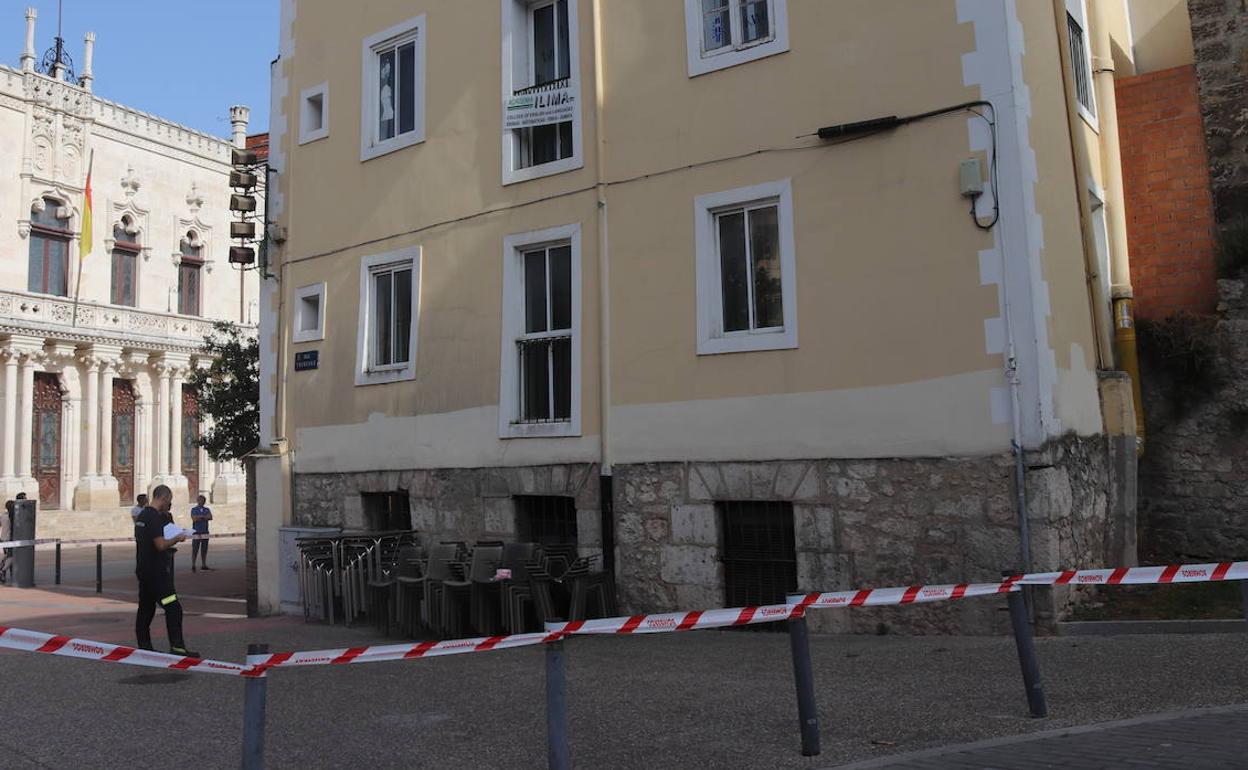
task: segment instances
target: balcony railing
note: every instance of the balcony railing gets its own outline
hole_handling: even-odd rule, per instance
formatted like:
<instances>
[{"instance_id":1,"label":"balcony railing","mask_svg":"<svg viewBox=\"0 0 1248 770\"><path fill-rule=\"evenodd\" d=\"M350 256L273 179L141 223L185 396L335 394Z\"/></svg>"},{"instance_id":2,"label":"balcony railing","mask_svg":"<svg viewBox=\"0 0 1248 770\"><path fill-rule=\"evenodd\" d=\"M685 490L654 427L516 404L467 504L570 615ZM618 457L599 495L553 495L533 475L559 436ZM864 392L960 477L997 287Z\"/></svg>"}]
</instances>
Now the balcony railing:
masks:
<instances>
[{"instance_id":1,"label":"balcony railing","mask_svg":"<svg viewBox=\"0 0 1248 770\"><path fill-rule=\"evenodd\" d=\"M144 340L162 339L177 343L196 345L211 332L214 320L210 319L81 301L77 304L76 321L73 299L0 289L0 326L42 327L54 332L56 326L80 334Z\"/></svg>"}]
</instances>

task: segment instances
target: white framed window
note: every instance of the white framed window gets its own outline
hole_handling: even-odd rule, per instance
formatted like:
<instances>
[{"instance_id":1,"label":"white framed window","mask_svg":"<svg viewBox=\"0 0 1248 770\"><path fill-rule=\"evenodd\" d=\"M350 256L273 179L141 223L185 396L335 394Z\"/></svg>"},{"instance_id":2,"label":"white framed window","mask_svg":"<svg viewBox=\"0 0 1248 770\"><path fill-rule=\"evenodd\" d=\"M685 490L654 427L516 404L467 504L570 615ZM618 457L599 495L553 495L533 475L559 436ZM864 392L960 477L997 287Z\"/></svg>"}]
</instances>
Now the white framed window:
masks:
<instances>
[{"instance_id":1,"label":"white framed window","mask_svg":"<svg viewBox=\"0 0 1248 770\"><path fill-rule=\"evenodd\" d=\"M749 62L790 50L787 17L787 0L685 0L689 76L692 77Z\"/></svg>"},{"instance_id":2,"label":"white framed window","mask_svg":"<svg viewBox=\"0 0 1248 770\"><path fill-rule=\"evenodd\" d=\"M1066 0L1069 54L1071 63L1073 95L1076 101L1079 113L1093 128L1099 130L1092 64L1091 46L1087 20L1087 0Z\"/></svg>"},{"instance_id":3,"label":"white framed window","mask_svg":"<svg viewBox=\"0 0 1248 770\"><path fill-rule=\"evenodd\" d=\"M369 37L363 41L361 132L361 160L367 160L425 141L425 61L426 17L422 15Z\"/></svg>"},{"instance_id":4,"label":"white framed window","mask_svg":"<svg viewBox=\"0 0 1248 770\"><path fill-rule=\"evenodd\" d=\"M698 197L694 205L697 284L698 355L764 350L789 349L798 347L795 254L791 181L787 179Z\"/></svg>"},{"instance_id":5,"label":"white framed window","mask_svg":"<svg viewBox=\"0 0 1248 770\"><path fill-rule=\"evenodd\" d=\"M579 224L511 236L504 241L499 436L505 438L581 436L581 229Z\"/></svg>"},{"instance_id":6,"label":"white framed window","mask_svg":"<svg viewBox=\"0 0 1248 770\"><path fill-rule=\"evenodd\" d=\"M579 169L584 166L582 146L582 120L579 98L580 77L577 5L576 0L501 0L503 28L502 46L503 124L502 147L502 173L504 185Z\"/></svg>"},{"instance_id":7,"label":"white framed window","mask_svg":"<svg viewBox=\"0 0 1248 770\"><path fill-rule=\"evenodd\" d=\"M329 133L329 101L328 82L301 91L300 103L299 145L306 144L327 137Z\"/></svg>"},{"instance_id":8,"label":"white framed window","mask_svg":"<svg viewBox=\"0 0 1248 770\"><path fill-rule=\"evenodd\" d=\"M295 291L293 342L298 343L316 341L324 339L325 298L325 282L300 287Z\"/></svg>"},{"instance_id":9,"label":"white framed window","mask_svg":"<svg viewBox=\"0 0 1248 770\"><path fill-rule=\"evenodd\" d=\"M359 315L357 325L357 358L356 385L380 384L415 379L415 369L419 307L420 247L370 256L361 260Z\"/></svg>"}]
</instances>

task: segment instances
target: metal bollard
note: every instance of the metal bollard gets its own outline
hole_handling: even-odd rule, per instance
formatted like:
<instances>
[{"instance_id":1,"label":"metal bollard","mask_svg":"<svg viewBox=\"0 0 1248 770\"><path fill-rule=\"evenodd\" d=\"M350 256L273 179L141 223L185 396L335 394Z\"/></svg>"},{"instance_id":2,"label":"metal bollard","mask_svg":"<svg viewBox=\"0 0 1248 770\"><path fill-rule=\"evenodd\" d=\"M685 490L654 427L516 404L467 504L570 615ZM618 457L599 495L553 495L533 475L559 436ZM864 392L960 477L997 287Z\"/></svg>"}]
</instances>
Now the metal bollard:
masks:
<instances>
[{"instance_id":1,"label":"metal bollard","mask_svg":"<svg viewBox=\"0 0 1248 770\"><path fill-rule=\"evenodd\" d=\"M244 717L241 766L244 770L263 770L264 764L267 673L260 676L246 678L244 698ZM248 644L247 663L253 666L266 658L269 649L267 644Z\"/></svg>"},{"instance_id":2,"label":"metal bollard","mask_svg":"<svg viewBox=\"0 0 1248 770\"><path fill-rule=\"evenodd\" d=\"M788 628L797 697L802 756L816 756L821 753L820 734L809 641L809 632L806 618L804 614L788 621Z\"/></svg>"},{"instance_id":3,"label":"metal bollard","mask_svg":"<svg viewBox=\"0 0 1248 770\"><path fill-rule=\"evenodd\" d=\"M1031 717L1042 718L1047 716L1047 707L1040 674L1032 627L1027 611L1026 601L1021 591L1012 591L1006 596ZM1008 575L1014 573L1002 573Z\"/></svg>"},{"instance_id":4,"label":"metal bollard","mask_svg":"<svg viewBox=\"0 0 1248 770\"><path fill-rule=\"evenodd\" d=\"M1248 580L1239 580L1244 616L1245 620L1248 620Z\"/></svg>"},{"instance_id":5,"label":"metal bollard","mask_svg":"<svg viewBox=\"0 0 1248 770\"><path fill-rule=\"evenodd\" d=\"M96 548L96 594L102 594L102 544L97 543Z\"/></svg>"},{"instance_id":6,"label":"metal bollard","mask_svg":"<svg viewBox=\"0 0 1248 770\"><path fill-rule=\"evenodd\" d=\"M55 556L54 579L54 585L61 585L62 563L62 546L61 541L57 540L55 544Z\"/></svg>"},{"instance_id":7,"label":"metal bollard","mask_svg":"<svg viewBox=\"0 0 1248 770\"><path fill-rule=\"evenodd\" d=\"M564 641L556 641L545 644L546 672L546 710L547 720L548 766L551 770L570 770L571 766L567 724L566 701L566 681L564 659ZM547 631L552 626L559 623L547 623Z\"/></svg>"}]
</instances>

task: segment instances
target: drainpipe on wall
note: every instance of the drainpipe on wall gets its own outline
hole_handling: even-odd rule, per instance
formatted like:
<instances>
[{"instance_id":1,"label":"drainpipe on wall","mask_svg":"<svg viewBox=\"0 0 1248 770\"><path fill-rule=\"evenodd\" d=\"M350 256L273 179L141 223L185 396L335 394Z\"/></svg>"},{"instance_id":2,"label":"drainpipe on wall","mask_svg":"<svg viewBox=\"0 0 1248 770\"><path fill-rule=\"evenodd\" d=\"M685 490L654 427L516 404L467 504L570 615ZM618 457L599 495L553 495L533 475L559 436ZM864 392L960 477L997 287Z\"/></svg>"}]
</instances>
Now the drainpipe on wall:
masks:
<instances>
[{"instance_id":1,"label":"drainpipe on wall","mask_svg":"<svg viewBox=\"0 0 1248 770\"><path fill-rule=\"evenodd\" d=\"M596 181L598 224L599 343L600 523L604 570L613 574L615 566L614 508L612 464L609 443L609 411L611 400L610 355L609 232L608 227L609 213L605 180L605 165L606 137L603 117L604 99L603 25L601 0L594 0L595 131L597 136L596 161Z\"/></svg>"},{"instance_id":2,"label":"drainpipe on wall","mask_svg":"<svg viewBox=\"0 0 1248 770\"><path fill-rule=\"evenodd\" d=\"M1115 69L1109 26L1109 10L1106 0L1093 0L1095 44L1093 48L1093 72L1100 121L1102 173L1106 195L1105 209L1109 239L1116 357L1120 369L1130 374L1136 425L1137 450L1142 456L1145 443L1145 429L1133 310L1133 291L1131 282L1121 153L1116 105Z\"/></svg>"}]
</instances>

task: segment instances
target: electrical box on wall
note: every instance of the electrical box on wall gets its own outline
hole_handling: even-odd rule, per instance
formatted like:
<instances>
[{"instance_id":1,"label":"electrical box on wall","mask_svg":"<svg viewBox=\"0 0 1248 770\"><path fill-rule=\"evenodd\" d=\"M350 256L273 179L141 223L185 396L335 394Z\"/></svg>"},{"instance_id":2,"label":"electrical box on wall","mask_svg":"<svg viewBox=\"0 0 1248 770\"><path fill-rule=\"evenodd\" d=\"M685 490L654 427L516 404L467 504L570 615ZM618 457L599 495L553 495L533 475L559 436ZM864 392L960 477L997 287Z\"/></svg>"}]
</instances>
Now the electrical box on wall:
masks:
<instances>
[{"instance_id":1,"label":"electrical box on wall","mask_svg":"<svg viewBox=\"0 0 1248 770\"><path fill-rule=\"evenodd\" d=\"M981 195L984 190L980 160L976 158L969 158L962 161L959 167L960 192L964 196L971 197Z\"/></svg>"}]
</instances>

